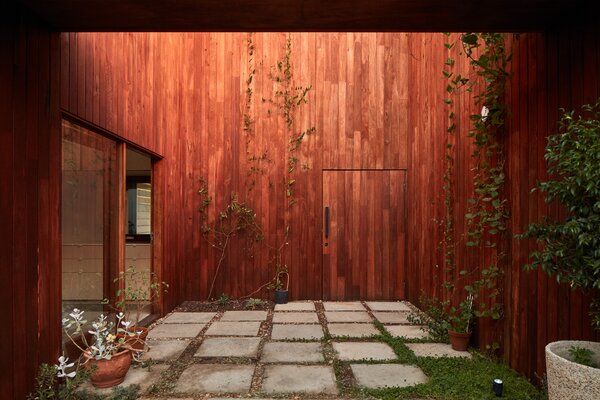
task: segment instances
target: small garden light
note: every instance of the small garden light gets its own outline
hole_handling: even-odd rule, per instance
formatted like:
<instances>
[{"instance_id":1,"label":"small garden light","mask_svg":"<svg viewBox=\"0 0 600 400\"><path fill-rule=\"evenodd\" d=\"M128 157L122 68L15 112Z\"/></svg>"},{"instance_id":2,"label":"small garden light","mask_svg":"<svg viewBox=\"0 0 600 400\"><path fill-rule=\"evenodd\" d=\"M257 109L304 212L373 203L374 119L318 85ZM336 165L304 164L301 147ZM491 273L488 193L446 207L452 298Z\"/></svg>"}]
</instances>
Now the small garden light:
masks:
<instances>
[{"instance_id":1,"label":"small garden light","mask_svg":"<svg viewBox=\"0 0 600 400\"><path fill-rule=\"evenodd\" d=\"M497 397L501 397L503 393L503 381L500 379L495 379L493 380L492 389L493 391Z\"/></svg>"}]
</instances>

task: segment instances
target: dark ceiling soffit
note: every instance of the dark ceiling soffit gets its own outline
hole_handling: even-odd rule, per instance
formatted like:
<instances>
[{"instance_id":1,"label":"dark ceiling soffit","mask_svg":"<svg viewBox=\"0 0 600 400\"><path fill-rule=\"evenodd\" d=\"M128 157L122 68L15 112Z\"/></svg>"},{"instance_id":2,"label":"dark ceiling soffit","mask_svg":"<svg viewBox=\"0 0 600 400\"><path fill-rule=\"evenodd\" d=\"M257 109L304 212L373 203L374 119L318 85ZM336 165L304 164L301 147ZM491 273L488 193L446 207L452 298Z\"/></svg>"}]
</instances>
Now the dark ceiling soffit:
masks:
<instances>
[{"instance_id":1,"label":"dark ceiling soffit","mask_svg":"<svg viewBox=\"0 0 600 400\"><path fill-rule=\"evenodd\" d=\"M590 7L587 0L478 0L240 0L19 0L56 29L63 31L307 31L500 31L512 32L552 30L580 25L583 18L591 18Z\"/></svg>"}]
</instances>

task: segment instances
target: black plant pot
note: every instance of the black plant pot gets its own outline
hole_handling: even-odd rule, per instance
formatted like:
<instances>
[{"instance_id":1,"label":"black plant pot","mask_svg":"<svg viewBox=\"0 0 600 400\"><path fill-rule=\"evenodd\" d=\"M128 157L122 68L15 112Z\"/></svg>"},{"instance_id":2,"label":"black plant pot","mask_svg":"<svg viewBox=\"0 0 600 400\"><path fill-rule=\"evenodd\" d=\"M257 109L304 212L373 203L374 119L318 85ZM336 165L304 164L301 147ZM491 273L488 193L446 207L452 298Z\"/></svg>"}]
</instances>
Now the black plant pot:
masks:
<instances>
[{"instance_id":1,"label":"black plant pot","mask_svg":"<svg viewBox=\"0 0 600 400\"><path fill-rule=\"evenodd\" d=\"M288 303L288 291L286 290L276 290L275 293L275 303L278 304L284 304Z\"/></svg>"}]
</instances>

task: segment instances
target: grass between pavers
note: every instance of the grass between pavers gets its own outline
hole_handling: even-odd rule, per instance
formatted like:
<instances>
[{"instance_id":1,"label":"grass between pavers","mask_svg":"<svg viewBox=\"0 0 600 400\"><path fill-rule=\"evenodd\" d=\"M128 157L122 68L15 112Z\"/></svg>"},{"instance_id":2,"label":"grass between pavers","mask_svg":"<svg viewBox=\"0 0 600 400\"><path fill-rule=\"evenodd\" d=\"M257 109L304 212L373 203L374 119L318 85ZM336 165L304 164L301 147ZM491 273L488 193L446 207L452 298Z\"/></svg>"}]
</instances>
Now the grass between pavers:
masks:
<instances>
[{"instance_id":1,"label":"grass between pavers","mask_svg":"<svg viewBox=\"0 0 600 400\"><path fill-rule=\"evenodd\" d=\"M369 389L356 387L350 368L350 363L386 363L388 362L363 360L359 362L344 362L337 360L333 364L341 395L355 397L371 397L383 399L416 399L470 400L493 399L497 398L491 390L492 380L496 378L502 379L504 383L504 390L503 399L526 400L541 400L546 398L544 394L537 390L532 384L502 363L491 360L476 352L472 352L473 358L449 358L417 357L404 343L409 341L391 336L379 322L374 323L383 334L375 338L391 346L399 359L393 362L414 365L422 369L429 379L427 383L410 387L400 388Z\"/></svg>"}]
</instances>

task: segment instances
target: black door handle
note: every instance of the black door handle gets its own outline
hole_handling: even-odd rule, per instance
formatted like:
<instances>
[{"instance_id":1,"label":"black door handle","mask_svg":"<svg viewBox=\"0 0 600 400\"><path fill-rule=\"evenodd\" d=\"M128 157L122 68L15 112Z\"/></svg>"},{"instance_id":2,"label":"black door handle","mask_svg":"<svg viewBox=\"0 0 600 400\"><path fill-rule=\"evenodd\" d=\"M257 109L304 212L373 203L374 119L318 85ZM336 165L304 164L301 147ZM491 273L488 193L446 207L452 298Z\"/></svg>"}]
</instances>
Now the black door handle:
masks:
<instances>
[{"instance_id":1,"label":"black door handle","mask_svg":"<svg viewBox=\"0 0 600 400\"><path fill-rule=\"evenodd\" d=\"M325 207L325 238L328 239L329 233L329 207Z\"/></svg>"}]
</instances>

